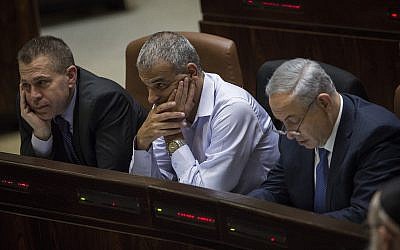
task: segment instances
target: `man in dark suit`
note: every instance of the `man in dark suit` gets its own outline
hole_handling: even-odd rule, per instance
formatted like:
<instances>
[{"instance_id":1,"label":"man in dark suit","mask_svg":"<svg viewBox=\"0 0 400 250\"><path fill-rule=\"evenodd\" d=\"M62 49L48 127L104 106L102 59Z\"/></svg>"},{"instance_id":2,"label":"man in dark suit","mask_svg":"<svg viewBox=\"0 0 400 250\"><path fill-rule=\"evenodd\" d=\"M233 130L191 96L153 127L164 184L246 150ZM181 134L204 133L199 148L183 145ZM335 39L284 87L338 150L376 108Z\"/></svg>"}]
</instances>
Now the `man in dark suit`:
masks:
<instances>
[{"instance_id":1,"label":"man in dark suit","mask_svg":"<svg viewBox=\"0 0 400 250\"><path fill-rule=\"evenodd\" d=\"M99 77L75 65L72 53L67 45L60 39L49 36L44 36L33 39L25 44L18 54L18 58L20 78L20 91L17 102L21 139L21 154L46 158L78 164L127 172L132 152L132 143L137 131L145 119L147 114L141 106L121 87L113 81Z\"/></svg>"},{"instance_id":2,"label":"man in dark suit","mask_svg":"<svg viewBox=\"0 0 400 250\"><path fill-rule=\"evenodd\" d=\"M381 184L394 177L400 175L400 121L390 112L379 106L352 95L338 93L329 77L317 62L300 58L285 62L274 73L267 86L266 91L269 96L269 101L273 114L284 124L281 129L276 131L283 135L280 139L280 149L281 155L278 164L270 171L267 179L260 188L253 191L248 195L263 199L327 215L336 218L361 223L365 218L369 202L373 194Z\"/></svg>"}]
</instances>

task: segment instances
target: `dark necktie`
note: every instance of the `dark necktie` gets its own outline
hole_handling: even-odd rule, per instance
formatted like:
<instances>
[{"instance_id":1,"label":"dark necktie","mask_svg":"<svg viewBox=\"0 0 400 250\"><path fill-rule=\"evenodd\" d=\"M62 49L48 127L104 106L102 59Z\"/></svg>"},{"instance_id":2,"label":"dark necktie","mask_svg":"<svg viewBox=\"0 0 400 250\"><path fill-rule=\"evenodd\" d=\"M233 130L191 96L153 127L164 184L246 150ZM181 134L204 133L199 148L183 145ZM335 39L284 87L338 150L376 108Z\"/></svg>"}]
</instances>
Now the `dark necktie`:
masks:
<instances>
[{"instance_id":1,"label":"dark necktie","mask_svg":"<svg viewBox=\"0 0 400 250\"><path fill-rule=\"evenodd\" d=\"M63 140L64 147L66 155L70 163L79 164L80 164L80 162L77 156L73 146L72 139L72 134L70 130L70 124L64 118L60 116L55 116L55 121L61 133Z\"/></svg>"},{"instance_id":2,"label":"dark necktie","mask_svg":"<svg viewBox=\"0 0 400 250\"><path fill-rule=\"evenodd\" d=\"M318 151L320 160L317 166L316 171L316 182L315 186L314 203L314 211L318 213L322 213L326 212L326 205L325 207L326 196L327 180L329 168L328 165L328 157L329 151L323 148L319 148Z\"/></svg>"}]
</instances>

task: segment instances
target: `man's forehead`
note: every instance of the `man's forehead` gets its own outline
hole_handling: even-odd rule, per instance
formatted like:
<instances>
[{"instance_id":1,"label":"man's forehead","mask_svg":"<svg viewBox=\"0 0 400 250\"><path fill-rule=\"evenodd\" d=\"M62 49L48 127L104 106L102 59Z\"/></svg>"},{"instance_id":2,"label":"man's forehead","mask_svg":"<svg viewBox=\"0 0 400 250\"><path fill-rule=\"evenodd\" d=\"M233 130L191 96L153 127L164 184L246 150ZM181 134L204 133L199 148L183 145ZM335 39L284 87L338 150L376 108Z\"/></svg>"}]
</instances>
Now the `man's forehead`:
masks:
<instances>
[{"instance_id":1,"label":"man's forehead","mask_svg":"<svg viewBox=\"0 0 400 250\"><path fill-rule=\"evenodd\" d=\"M275 116L279 119L284 119L288 116L295 114L299 108L300 105L298 100L294 96L289 93L275 93L277 94L272 94L269 98L269 104Z\"/></svg>"}]
</instances>

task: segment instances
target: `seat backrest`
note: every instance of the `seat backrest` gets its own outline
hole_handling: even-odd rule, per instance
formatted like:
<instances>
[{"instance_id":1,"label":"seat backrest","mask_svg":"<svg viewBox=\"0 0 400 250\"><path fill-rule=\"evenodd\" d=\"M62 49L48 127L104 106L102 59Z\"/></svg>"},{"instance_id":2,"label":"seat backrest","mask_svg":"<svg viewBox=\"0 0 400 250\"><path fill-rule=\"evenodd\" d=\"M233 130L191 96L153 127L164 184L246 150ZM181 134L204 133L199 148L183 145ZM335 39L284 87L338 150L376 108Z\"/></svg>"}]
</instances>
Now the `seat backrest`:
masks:
<instances>
[{"instance_id":1,"label":"seat backrest","mask_svg":"<svg viewBox=\"0 0 400 250\"><path fill-rule=\"evenodd\" d=\"M239 61L236 46L232 40L218 36L204 33L194 32L178 32L187 38L195 48L200 58L201 65L204 71L219 74L224 80L243 87L243 80ZM136 67L136 63L139 52L142 46L149 36L146 36L130 42L126 50L126 89L133 97L147 109L151 108L147 100L148 93L146 88L139 78L138 71Z\"/></svg>"},{"instance_id":2,"label":"seat backrest","mask_svg":"<svg viewBox=\"0 0 400 250\"><path fill-rule=\"evenodd\" d=\"M359 96L367 100L367 95L365 90L360 80L352 74L344 70L329 64L318 62L325 71L331 78L338 92L343 93L347 93ZM269 100L265 93L265 88L269 80L274 72L285 60L272 60L264 63L259 69L257 73L257 77L256 82L257 85L256 96L257 101L264 107L272 118L274 123L277 128L281 127L281 122L274 117L270 108L269 104Z\"/></svg>"},{"instance_id":3,"label":"seat backrest","mask_svg":"<svg viewBox=\"0 0 400 250\"><path fill-rule=\"evenodd\" d=\"M400 119L400 84L396 89L395 91L394 100L394 112Z\"/></svg>"}]
</instances>

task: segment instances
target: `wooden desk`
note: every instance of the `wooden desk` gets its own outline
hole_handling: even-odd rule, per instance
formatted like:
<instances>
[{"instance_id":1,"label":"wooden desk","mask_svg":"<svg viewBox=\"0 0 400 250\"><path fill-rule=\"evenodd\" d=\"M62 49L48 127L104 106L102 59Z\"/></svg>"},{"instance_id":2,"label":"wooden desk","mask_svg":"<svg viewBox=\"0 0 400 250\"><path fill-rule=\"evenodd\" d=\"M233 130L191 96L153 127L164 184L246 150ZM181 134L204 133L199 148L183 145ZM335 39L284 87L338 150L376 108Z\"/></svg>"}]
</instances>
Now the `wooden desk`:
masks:
<instances>
[{"instance_id":1,"label":"wooden desk","mask_svg":"<svg viewBox=\"0 0 400 250\"><path fill-rule=\"evenodd\" d=\"M161 249L313 249L364 249L367 239L365 229L360 225L336 220L316 214L231 193L221 192L172 182L137 176L112 171L8 154L0 152L0 249Z\"/></svg>"},{"instance_id":2,"label":"wooden desk","mask_svg":"<svg viewBox=\"0 0 400 250\"><path fill-rule=\"evenodd\" d=\"M399 48L400 34L400 19L391 17L393 13L400 17L400 9L396 1L380 1L368 0L364 1L330 0L326 1L314 0L241 0L233 1L215 0L202 0L201 4L203 16L200 26L202 32L220 35L234 40L238 48L240 61L244 78L245 88L255 96L256 92L256 74L258 69L266 60L287 59L298 57L309 58L337 66L356 75L363 83L370 100L393 110L393 99L395 87L400 83L400 52Z\"/></svg>"}]
</instances>

